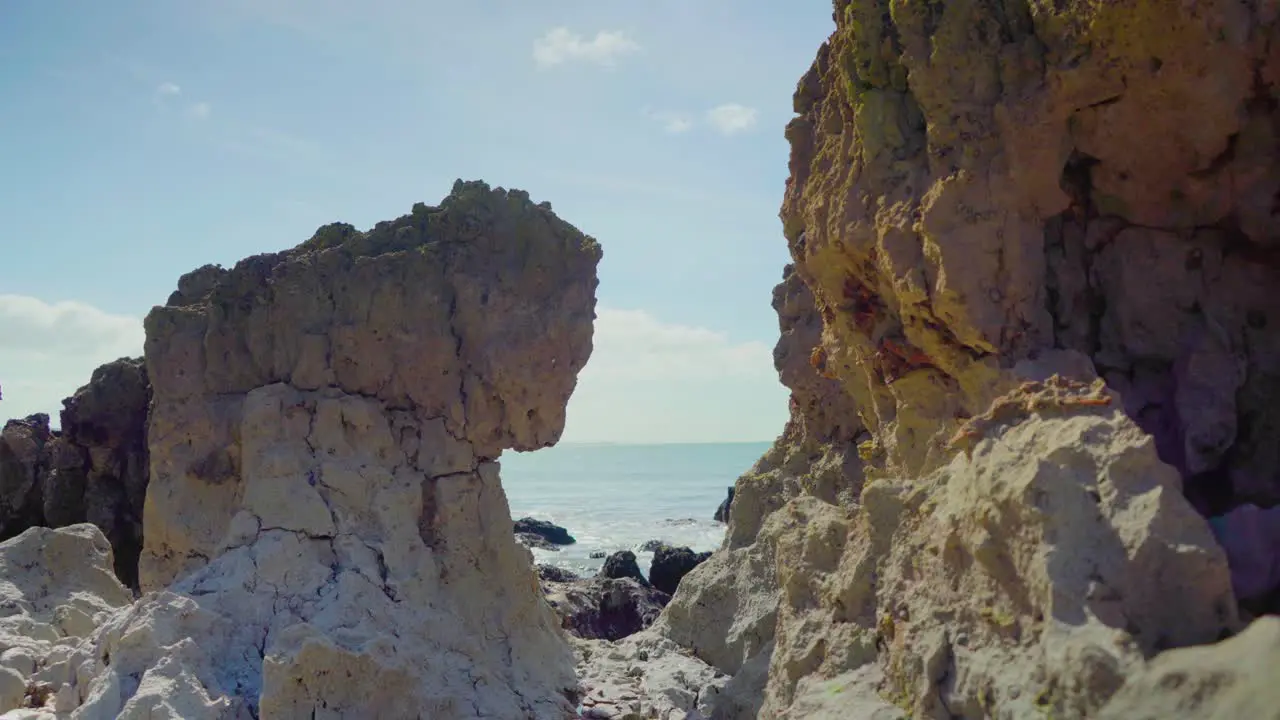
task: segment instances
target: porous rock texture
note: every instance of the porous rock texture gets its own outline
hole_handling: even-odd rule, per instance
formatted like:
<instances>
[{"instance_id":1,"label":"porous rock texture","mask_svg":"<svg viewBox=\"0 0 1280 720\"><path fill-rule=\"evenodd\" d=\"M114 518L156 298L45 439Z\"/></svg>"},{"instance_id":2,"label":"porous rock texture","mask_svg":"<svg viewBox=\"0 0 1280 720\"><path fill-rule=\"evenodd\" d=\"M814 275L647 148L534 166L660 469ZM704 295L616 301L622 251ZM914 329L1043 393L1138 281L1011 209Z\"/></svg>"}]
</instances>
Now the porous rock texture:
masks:
<instances>
[{"instance_id":1,"label":"porous rock texture","mask_svg":"<svg viewBox=\"0 0 1280 720\"><path fill-rule=\"evenodd\" d=\"M1266 507L1280 501L1277 449L1280 298L1270 289L1280 278L1280 201L1280 7L1273 2L1130 0L1111 2L835 0L836 30L798 86L787 136L793 149L782 218L793 260L773 298L783 332L774 356L783 382L792 389L791 420L774 446L737 484L724 547L688 575L653 629L626 642L667 639L726 674L713 714L723 718L910 717L922 718L1144 717L1142 690L1116 692L1172 664L1160 651L1215 642L1242 629L1225 556L1203 518L1250 501ZM1226 717L1242 706L1209 701L1179 717ZM1190 652L1247 656L1257 637ZM1280 707L1275 685L1250 687Z\"/></svg>"},{"instance_id":2,"label":"porous rock texture","mask_svg":"<svg viewBox=\"0 0 1280 720\"><path fill-rule=\"evenodd\" d=\"M599 245L520 192L460 181L439 207L415 206L411 214L361 233L346 225L328 225L296 249L247 259L228 270L208 266L183 277L170 301L147 316L146 361L153 393L148 432L151 474L144 516L146 535L139 568L143 598L105 620L79 648L92 656L58 702L76 718L422 717L560 718L573 711L574 657L549 606L541 599L529 552L516 544L496 459L503 449L529 450L552 445L563 430L565 406L591 350Z\"/></svg>"},{"instance_id":3,"label":"porous rock texture","mask_svg":"<svg viewBox=\"0 0 1280 720\"><path fill-rule=\"evenodd\" d=\"M652 625L670 599L669 594L630 577L614 578L605 577L585 578L550 577L540 569L543 594L560 619L562 627L572 636L584 639L618 640L636 633Z\"/></svg>"},{"instance_id":4,"label":"porous rock texture","mask_svg":"<svg viewBox=\"0 0 1280 720\"><path fill-rule=\"evenodd\" d=\"M51 431L48 415L36 415L7 423L0 437L0 539L12 538L31 526L60 527L86 522L99 526L113 546L117 576L130 587L136 586L138 558L142 544L142 515L148 478L146 438L146 421L150 390L144 362L141 358L115 360L94 370L89 382L64 401L59 431Z\"/></svg>"},{"instance_id":5,"label":"porous rock texture","mask_svg":"<svg viewBox=\"0 0 1280 720\"><path fill-rule=\"evenodd\" d=\"M93 524L76 524L58 530L34 527L0 544L0 711L6 719L27 711L52 718L51 710L70 711L79 705L80 697L77 687L83 689L95 669L95 652L81 641L117 611L133 602L133 595L113 574L112 548L100 529Z\"/></svg>"}]
</instances>

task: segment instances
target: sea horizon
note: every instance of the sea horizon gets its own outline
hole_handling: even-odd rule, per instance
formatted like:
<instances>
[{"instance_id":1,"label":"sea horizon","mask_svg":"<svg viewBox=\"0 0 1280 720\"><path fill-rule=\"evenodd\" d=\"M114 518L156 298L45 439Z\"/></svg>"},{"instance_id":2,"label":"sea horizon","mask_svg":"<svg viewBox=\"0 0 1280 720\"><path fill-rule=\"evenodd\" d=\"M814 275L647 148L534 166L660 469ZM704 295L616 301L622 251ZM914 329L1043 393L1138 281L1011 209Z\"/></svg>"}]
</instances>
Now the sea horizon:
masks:
<instances>
[{"instance_id":1,"label":"sea horizon","mask_svg":"<svg viewBox=\"0 0 1280 720\"><path fill-rule=\"evenodd\" d=\"M772 441L646 443L564 443L540 450L501 456L501 474L513 519L529 516L559 524L578 540L575 544L556 550L533 550L536 562L555 565L583 574L593 574L604 560L593 555L631 549L645 572L653 554L639 549L644 543L655 540L704 552L720 546L727 526L714 520L714 513L738 477L750 469L771 445Z\"/></svg>"}]
</instances>

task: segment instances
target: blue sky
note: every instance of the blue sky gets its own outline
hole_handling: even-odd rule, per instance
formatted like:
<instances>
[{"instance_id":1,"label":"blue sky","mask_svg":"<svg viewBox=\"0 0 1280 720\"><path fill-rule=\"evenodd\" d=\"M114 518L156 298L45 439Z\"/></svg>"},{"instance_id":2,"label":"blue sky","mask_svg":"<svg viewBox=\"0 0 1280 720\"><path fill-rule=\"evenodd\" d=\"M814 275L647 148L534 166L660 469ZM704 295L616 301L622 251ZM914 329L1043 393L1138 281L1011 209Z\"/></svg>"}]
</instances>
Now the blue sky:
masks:
<instances>
[{"instance_id":1,"label":"blue sky","mask_svg":"<svg viewBox=\"0 0 1280 720\"><path fill-rule=\"evenodd\" d=\"M100 362L141 351L140 317L167 297L181 273L208 262L230 265L244 256L296 245L324 223L342 219L362 228L407 212L415 201L437 202L459 176L526 190L603 244L597 348L571 405L565 441L704 441L773 439L786 417L786 394L772 369L770 353L778 332L769 294L788 258L777 214L786 175L785 124L791 116L791 92L832 27L830 2L760 0L453 0L113 0L7 0L0 5L0 290L0 416L52 411Z\"/></svg>"}]
</instances>

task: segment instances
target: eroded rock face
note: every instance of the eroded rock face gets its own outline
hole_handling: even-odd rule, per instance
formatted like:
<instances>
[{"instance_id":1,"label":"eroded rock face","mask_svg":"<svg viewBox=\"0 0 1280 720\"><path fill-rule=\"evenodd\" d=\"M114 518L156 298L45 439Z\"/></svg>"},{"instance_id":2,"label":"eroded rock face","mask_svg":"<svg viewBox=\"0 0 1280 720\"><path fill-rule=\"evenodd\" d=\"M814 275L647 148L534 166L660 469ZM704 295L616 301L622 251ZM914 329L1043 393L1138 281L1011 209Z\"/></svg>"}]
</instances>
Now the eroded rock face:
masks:
<instances>
[{"instance_id":1,"label":"eroded rock face","mask_svg":"<svg viewBox=\"0 0 1280 720\"><path fill-rule=\"evenodd\" d=\"M97 368L88 383L63 402L60 432L50 432L48 416L38 415L8 424L0 441L0 537L11 537L32 526L62 527L89 521L102 529L114 548L115 572L126 585L137 586L137 563L142 544L142 515L148 479L146 439L146 421L150 390L144 362L140 359L120 359Z\"/></svg>"},{"instance_id":2,"label":"eroded rock face","mask_svg":"<svg viewBox=\"0 0 1280 720\"><path fill-rule=\"evenodd\" d=\"M618 640L634 634L652 625L671 596L631 577L617 578L549 578L541 574L543 592L549 605L554 609L564 629L573 636L584 639Z\"/></svg>"},{"instance_id":3,"label":"eroded rock face","mask_svg":"<svg viewBox=\"0 0 1280 720\"><path fill-rule=\"evenodd\" d=\"M945 8L908 3L888 14L885 2L836 0L837 29L799 85L788 135L792 145L791 174L782 214L796 267L825 318L823 346L814 361L852 394L886 468L915 473L947 462L940 446L965 416L980 413L1004 388L1010 365L1050 346L1080 350L1124 396L1127 409L1160 443L1162 458L1180 469L1207 506L1237 496L1271 505L1280 499L1273 435L1280 303L1268 289L1280 276L1280 264L1269 251L1280 237L1277 221L1280 56L1275 49L1275 9L1223 0L1199 3L1003 4L983 1Z\"/></svg>"},{"instance_id":4,"label":"eroded rock face","mask_svg":"<svg viewBox=\"0 0 1280 720\"><path fill-rule=\"evenodd\" d=\"M146 361L154 394L148 432L151 468L140 571L145 597L101 626L91 640L96 665L75 683L76 717L307 717L320 709L335 717L564 717L574 683L572 654L540 593L528 551L516 545L496 460L503 448L529 450L555 443L563 428L565 404L590 353L599 245L521 193L461 181L439 207L416 206L411 214L362 234L343 224L328 226L294 250L249 258L230 270L207 266L183 278L169 303L148 315Z\"/></svg>"},{"instance_id":5,"label":"eroded rock face","mask_svg":"<svg viewBox=\"0 0 1280 720\"><path fill-rule=\"evenodd\" d=\"M781 215L794 262L774 294L783 333L774 360L792 394L792 419L772 450L737 483L725 546L685 578L654 630L731 676L723 717L890 717L901 711L916 717L1094 717L1132 674L1165 648L1211 642L1240 628L1226 560L1203 519L1250 500L1266 507L1280 500L1274 436L1277 296L1265 290L1280 277L1276 258L1280 73L1275 8L1226 2L930 3L835 0L836 30L796 89L789 181Z\"/></svg>"}]
</instances>

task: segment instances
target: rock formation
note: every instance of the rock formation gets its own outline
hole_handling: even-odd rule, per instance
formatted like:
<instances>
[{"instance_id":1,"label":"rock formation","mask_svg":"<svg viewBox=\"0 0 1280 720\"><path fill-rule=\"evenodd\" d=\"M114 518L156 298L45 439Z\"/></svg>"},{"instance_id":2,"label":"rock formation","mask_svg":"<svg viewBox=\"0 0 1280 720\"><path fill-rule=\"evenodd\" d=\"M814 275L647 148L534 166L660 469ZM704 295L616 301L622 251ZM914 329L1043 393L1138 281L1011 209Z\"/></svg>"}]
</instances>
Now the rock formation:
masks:
<instances>
[{"instance_id":1,"label":"rock formation","mask_svg":"<svg viewBox=\"0 0 1280 720\"><path fill-rule=\"evenodd\" d=\"M782 335L774 355L782 381L792 390L790 422L772 449L737 483L724 547L686 577L658 623L617 650L633 664L648 645L671 640L732 678L715 686L717 717L1168 717L1169 708L1191 708L1189 717L1236 717L1261 704L1229 692L1189 705L1210 678L1186 680L1183 698L1161 705L1142 697L1196 658L1256 653L1266 629L1217 646L1160 653L1171 648L1211 643L1242 629L1227 562L1205 520L1249 501L1265 508L1280 502L1276 446L1280 300L1269 288L1280 276L1272 248L1280 238L1280 47L1275 6L1232 2L936 3L834 0L836 30L798 86L787 136L793 149L782 219L793 260L775 294Z\"/></svg>"},{"instance_id":2,"label":"rock formation","mask_svg":"<svg viewBox=\"0 0 1280 720\"><path fill-rule=\"evenodd\" d=\"M114 548L115 572L128 586L137 586L137 563L142 544L142 514L148 479L146 437L146 421L150 390L143 359L121 359L99 367L85 386L63 402L60 431L51 431L46 414L9 422L0 436L0 539L11 538L31 526L61 527L89 521L102 529Z\"/></svg>"},{"instance_id":3,"label":"rock formation","mask_svg":"<svg viewBox=\"0 0 1280 720\"><path fill-rule=\"evenodd\" d=\"M544 597L560 618L562 628L574 637L585 639L618 640L632 635L652 625L671 598L669 594L631 577L559 578L549 579L540 573Z\"/></svg>"},{"instance_id":4,"label":"rock formation","mask_svg":"<svg viewBox=\"0 0 1280 720\"><path fill-rule=\"evenodd\" d=\"M681 581L693 568L707 559L711 553L707 552L698 553L687 547L674 547L661 543L654 551L654 556L650 564L649 581L654 587L668 594L673 594Z\"/></svg>"},{"instance_id":5,"label":"rock formation","mask_svg":"<svg viewBox=\"0 0 1280 720\"><path fill-rule=\"evenodd\" d=\"M573 709L574 657L538 587L528 551L516 545L496 459L504 449L532 450L554 444L563 430L565 406L591 350L599 245L521 193L460 181L439 207L415 206L411 214L361 233L342 223L325 227L295 249L246 259L230 270L209 266L182 277L168 303L146 317L146 358L152 393L147 440L150 468L138 578L144 597L106 619L72 652L44 656L59 711L74 709L74 718L153 717L212 718L281 717L562 717ZM77 396L77 431L107 445L114 439L93 435L94 401Z\"/></svg>"},{"instance_id":6,"label":"rock formation","mask_svg":"<svg viewBox=\"0 0 1280 720\"><path fill-rule=\"evenodd\" d=\"M513 522L514 535L519 542L527 547L554 550L559 550L560 546L575 544L577 540L564 528L548 521L525 517Z\"/></svg>"},{"instance_id":7,"label":"rock formation","mask_svg":"<svg viewBox=\"0 0 1280 720\"><path fill-rule=\"evenodd\" d=\"M635 553L629 550L615 551L607 557L598 573L600 578L617 579L629 578L646 587L649 583L640 570Z\"/></svg>"}]
</instances>

